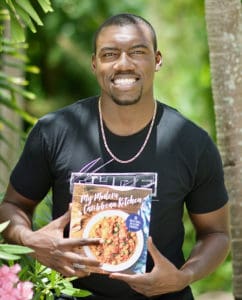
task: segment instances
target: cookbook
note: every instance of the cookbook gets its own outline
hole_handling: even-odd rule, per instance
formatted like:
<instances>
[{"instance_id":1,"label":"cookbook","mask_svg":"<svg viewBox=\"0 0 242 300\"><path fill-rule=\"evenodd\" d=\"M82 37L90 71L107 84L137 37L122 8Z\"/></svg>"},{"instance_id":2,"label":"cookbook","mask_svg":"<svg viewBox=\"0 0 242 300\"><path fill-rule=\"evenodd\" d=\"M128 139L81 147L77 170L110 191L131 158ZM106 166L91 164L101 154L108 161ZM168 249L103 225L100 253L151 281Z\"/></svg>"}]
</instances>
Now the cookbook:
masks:
<instances>
[{"instance_id":1,"label":"cookbook","mask_svg":"<svg viewBox=\"0 0 242 300\"><path fill-rule=\"evenodd\" d=\"M86 257L94 258L101 262L101 267L88 267L88 271L99 273L122 272L130 274L141 273L145 273L147 254L147 241L149 234L150 215L151 211L152 193L152 189L144 187L124 186L120 186L82 182L72 182L72 206L71 211L70 234L70 238L101 238L103 243L99 245L83 246L75 250Z\"/></svg>"}]
</instances>

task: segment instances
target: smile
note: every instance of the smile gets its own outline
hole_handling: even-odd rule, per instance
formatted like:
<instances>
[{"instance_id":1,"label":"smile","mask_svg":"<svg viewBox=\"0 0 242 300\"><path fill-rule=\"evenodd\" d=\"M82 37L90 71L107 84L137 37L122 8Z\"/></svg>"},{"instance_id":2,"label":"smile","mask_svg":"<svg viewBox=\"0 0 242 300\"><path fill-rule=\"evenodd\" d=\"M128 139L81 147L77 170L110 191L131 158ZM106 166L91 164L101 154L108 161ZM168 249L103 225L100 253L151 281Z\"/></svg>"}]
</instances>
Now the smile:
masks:
<instances>
[{"instance_id":1,"label":"smile","mask_svg":"<svg viewBox=\"0 0 242 300\"><path fill-rule=\"evenodd\" d=\"M115 85L119 85L123 86L135 84L138 79L134 78L115 78L113 81L113 82Z\"/></svg>"}]
</instances>

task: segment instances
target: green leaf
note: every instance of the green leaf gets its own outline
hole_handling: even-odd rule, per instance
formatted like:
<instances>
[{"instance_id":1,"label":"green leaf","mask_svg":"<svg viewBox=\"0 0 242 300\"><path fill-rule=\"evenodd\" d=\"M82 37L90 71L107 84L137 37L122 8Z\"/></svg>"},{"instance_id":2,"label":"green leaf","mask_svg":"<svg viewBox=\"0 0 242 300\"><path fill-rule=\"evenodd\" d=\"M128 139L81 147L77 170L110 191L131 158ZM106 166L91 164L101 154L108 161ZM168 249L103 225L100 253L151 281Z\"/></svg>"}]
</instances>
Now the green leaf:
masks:
<instances>
[{"instance_id":1,"label":"green leaf","mask_svg":"<svg viewBox=\"0 0 242 300\"><path fill-rule=\"evenodd\" d=\"M50 193L45 197L45 199L44 200L40 202L40 203L36 208L34 215L33 222L33 228L36 230L46 225L50 222L52 218L51 211L52 201Z\"/></svg>"},{"instance_id":2,"label":"green leaf","mask_svg":"<svg viewBox=\"0 0 242 300\"><path fill-rule=\"evenodd\" d=\"M36 29L33 22L32 21L30 17L26 11L24 10L19 6L17 9L17 11L22 20L30 29L33 33L36 33ZM17 5L16 6L17 8Z\"/></svg>"},{"instance_id":3,"label":"green leaf","mask_svg":"<svg viewBox=\"0 0 242 300\"><path fill-rule=\"evenodd\" d=\"M16 260L20 259L20 256L15 255L13 254L7 253L3 251L0 251L0 259L7 260Z\"/></svg>"},{"instance_id":4,"label":"green leaf","mask_svg":"<svg viewBox=\"0 0 242 300\"><path fill-rule=\"evenodd\" d=\"M14 93L16 93L21 95L25 98L29 100L34 100L36 95L23 89L14 85L8 84L4 83L6 82L1 82L1 86L5 88L11 92ZM0 99L0 102L4 103L7 106L12 107L13 104L11 103L6 103L4 99Z\"/></svg>"},{"instance_id":5,"label":"green leaf","mask_svg":"<svg viewBox=\"0 0 242 300\"><path fill-rule=\"evenodd\" d=\"M27 247L19 245L9 244L0 244L0 252L2 251L13 254L25 254L32 253L33 251L33 250Z\"/></svg>"},{"instance_id":6,"label":"green leaf","mask_svg":"<svg viewBox=\"0 0 242 300\"><path fill-rule=\"evenodd\" d=\"M45 13L49 12L53 12L53 9L49 0L38 0L39 5L40 5Z\"/></svg>"},{"instance_id":7,"label":"green leaf","mask_svg":"<svg viewBox=\"0 0 242 300\"><path fill-rule=\"evenodd\" d=\"M4 73L0 71L0 85L6 81L8 83L12 83L17 85L24 86L28 85L28 81L25 79L21 77L13 76L9 76Z\"/></svg>"},{"instance_id":8,"label":"green leaf","mask_svg":"<svg viewBox=\"0 0 242 300\"><path fill-rule=\"evenodd\" d=\"M31 16L30 17L39 25L42 26L43 24L37 13L29 1L30 0L16 0L17 4L25 11L26 11L27 14ZM16 10L19 14L18 8L16 5Z\"/></svg>"},{"instance_id":9,"label":"green leaf","mask_svg":"<svg viewBox=\"0 0 242 300\"><path fill-rule=\"evenodd\" d=\"M0 224L0 233L4 231L7 227L9 225L10 221L7 221Z\"/></svg>"},{"instance_id":10,"label":"green leaf","mask_svg":"<svg viewBox=\"0 0 242 300\"><path fill-rule=\"evenodd\" d=\"M7 5L8 5L11 11L15 14L16 14L16 11L14 6L11 0L5 0ZM7 8L8 12L9 12L9 11Z\"/></svg>"},{"instance_id":11,"label":"green leaf","mask_svg":"<svg viewBox=\"0 0 242 300\"><path fill-rule=\"evenodd\" d=\"M33 300L39 300L44 298L41 298L41 294L43 293L39 292L35 292L35 294Z\"/></svg>"},{"instance_id":12,"label":"green leaf","mask_svg":"<svg viewBox=\"0 0 242 300\"><path fill-rule=\"evenodd\" d=\"M32 66L26 66L25 68L26 72L32 73L35 74L39 74L40 73L40 69L36 66L30 65Z\"/></svg>"},{"instance_id":13,"label":"green leaf","mask_svg":"<svg viewBox=\"0 0 242 300\"><path fill-rule=\"evenodd\" d=\"M11 15L10 22L11 40L15 43L20 43L25 41L25 38L24 29L20 23L19 23L14 14L10 13Z\"/></svg>"},{"instance_id":14,"label":"green leaf","mask_svg":"<svg viewBox=\"0 0 242 300\"><path fill-rule=\"evenodd\" d=\"M86 297L92 295L89 291L85 290L81 290L76 288L66 288L62 290L62 293L68 295L68 296L81 297Z\"/></svg>"},{"instance_id":15,"label":"green leaf","mask_svg":"<svg viewBox=\"0 0 242 300\"><path fill-rule=\"evenodd\" d=\"M22 49L26 49L27 45L28 44L21 42L22 43L18 43L12 42L12 46L11 44L7 44L5 43L3 47L3 51L4 53L9 55L16 59L15 65L19 65L19 68L23 68L23 64L27 62L28 62L28 60L27 56L23 53ZM3 63L0 65L3 65L7 66L12 64L13 66L14 62L4 61L4 65ZM17 61L18 59L18 63Z\"/></svg>"},{"instance_id":16,"label":"green leaf","mask_svg":"<svg viewBox=\"0 0 242 300\"><path fill-rule=\"evenodd\" d=\"M15 104L16 103L5 101L5 99L1 99L2 104L3 104L11 109L15 111L25 120L31 124L34 124L36 122L36 118L33 117L27 113Z\"/></svg>"},{"instance_id":17,"label":"green leaf","mask_svg":"<svg viewBox=\"0 0 242 300\"><path fill-rule=\"evenodd\" d=\"M54 300L54 296L51 292L51 294L47 294L46 296L46 300Z\"/></svg>"}]
</instances>

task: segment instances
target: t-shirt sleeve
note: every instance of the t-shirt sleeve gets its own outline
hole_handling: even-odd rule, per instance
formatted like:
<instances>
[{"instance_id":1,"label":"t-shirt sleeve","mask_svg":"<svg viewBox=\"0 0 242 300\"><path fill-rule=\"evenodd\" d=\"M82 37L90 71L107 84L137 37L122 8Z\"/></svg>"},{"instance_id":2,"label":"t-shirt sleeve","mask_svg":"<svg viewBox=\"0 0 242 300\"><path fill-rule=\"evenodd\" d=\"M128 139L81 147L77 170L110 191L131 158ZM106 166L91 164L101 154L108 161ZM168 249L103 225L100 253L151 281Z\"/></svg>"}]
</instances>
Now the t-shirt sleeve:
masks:
<instances>
[{"instance_id":1,"label":"t-shirt sleeve","mask_svg":"<svg viewBox=\"0 0 242 300\"><path fill-rule=\"evenodd\" d=\"M200 157L195 174L194 182L193 187L191 191L188 195L186 199L186 205L188 210L192 213L205 213L213 211L222 207L228 201L228 197L224 181L224 176L222 162L219 152L216 146L210 138L209 136L206 146L203 150Z\"/></svg>"},{"instance_id":2,"label":"t-shirt sleeve","mask_svg":"<svg viewBox=\"0 0 242 300\"><path fill-rule=\"evenodd\" d=\"M28 137L21 155L20 158L12 172L10 178L10 182L16 190L18 192L22 195L33 200L37 201L41 200L45 197L49 190L51 185L51 173L47 154L48 150L48 146L41 132L41 127L39 121L33 128Z\"/></svg>"}]
</instances>

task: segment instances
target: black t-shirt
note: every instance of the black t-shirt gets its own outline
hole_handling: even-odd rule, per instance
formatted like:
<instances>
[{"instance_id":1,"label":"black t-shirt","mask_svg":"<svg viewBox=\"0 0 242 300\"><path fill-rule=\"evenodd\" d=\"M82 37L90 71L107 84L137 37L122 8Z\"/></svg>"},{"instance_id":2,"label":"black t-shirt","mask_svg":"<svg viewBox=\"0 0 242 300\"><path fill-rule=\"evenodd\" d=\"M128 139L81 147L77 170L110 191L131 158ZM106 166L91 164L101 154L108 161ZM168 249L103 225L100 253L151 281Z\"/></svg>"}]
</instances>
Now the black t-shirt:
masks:
<instances>
[{"instance_id":1,"label":"black t-shirt","mask_svg":"<svg viewBox=\"0 0 242 300\"><path fill-rule=\"evenodd\" d=\"M112 161L104 146L101 134L98 113L97 96L80 101L41 118L31 132L19 161L12 173L10 180L15 189L21 194L35 201L41 200L52 188L53 196L53 218L60 216L68 209L68 204L71 200L71 196L69 184L71 173L90 167L89 172L120 172L124 173L133 172L154 172L158 173L157 196L152 203L150 231L153 241L163 255L179 268L184 262L182 247L184 239L184 229L182 220L184 204L191 213L207 213L222 207L227 201L227 195L223 179L223 171L220 156L216 147L206 132L184 117L180 113L166 105L158 102L158 107L154 127L146 147L139 157L131 163L123 164ZM86 288L97 294L116 299L121 293L126 295L124 299L145 299L130 289L125 283L113 280L104 275L94 274L89 277L77 280L76 285L82 288ZM144 141L149 125L138 133L125 137L115 135L105 128L108 145L119 159L128 159L136 153ZM181 292L162 296L156 299L188 300L192 299L190 289L188 288ZM151 271L153 264L152 259L148 255L147 271ZM98 163L91 166L91 162L98 159Z\"/></svg>"}]
</instances>

